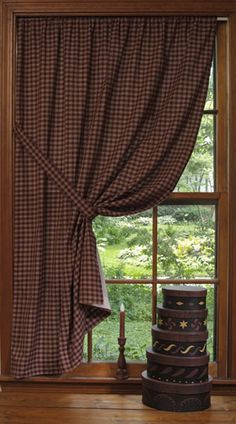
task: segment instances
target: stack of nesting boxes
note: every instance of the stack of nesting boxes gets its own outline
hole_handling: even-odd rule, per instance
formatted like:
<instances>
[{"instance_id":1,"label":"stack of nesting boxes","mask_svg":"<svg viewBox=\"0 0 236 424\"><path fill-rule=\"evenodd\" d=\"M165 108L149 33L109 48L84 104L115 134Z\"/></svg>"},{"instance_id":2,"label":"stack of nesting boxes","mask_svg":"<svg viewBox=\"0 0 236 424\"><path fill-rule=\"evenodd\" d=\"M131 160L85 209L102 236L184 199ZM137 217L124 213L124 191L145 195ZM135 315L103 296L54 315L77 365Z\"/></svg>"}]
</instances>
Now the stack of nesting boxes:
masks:
<instances>
[{"instance_id":1,"label":"stack of nesting boxes","mask_svg":"<svg viewBox=\"0 0 236 424\"><path fill-rule=\"evenodd\" d=\"M157 310L157 325L152 326L152 348L147 348L147 370L142 373L143 397L143 403L147 405L161 410L176 411L194 411L206 409L210 406L210 394L212 379L208 375L208 370L209 354L206 349L208 333L207 328L206 289L202 287L184 286L170 287L163 288L163 306L158 305Z\"/></svg>"}]
</instances>

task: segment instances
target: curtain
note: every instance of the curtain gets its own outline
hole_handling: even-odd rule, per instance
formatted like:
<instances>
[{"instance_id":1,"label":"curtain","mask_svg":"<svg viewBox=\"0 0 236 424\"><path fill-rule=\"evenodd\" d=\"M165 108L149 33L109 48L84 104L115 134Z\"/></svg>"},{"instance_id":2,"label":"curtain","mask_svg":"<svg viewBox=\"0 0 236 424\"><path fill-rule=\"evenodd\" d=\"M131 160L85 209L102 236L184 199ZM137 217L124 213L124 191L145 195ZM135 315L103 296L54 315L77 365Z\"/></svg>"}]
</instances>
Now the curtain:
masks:
<instances>
[{"instance_id":1,"label":"curtain","mask_svg":"<svg viewBox=\"0 0 236 424\"><path fill-rule=\"evenodd\" d=\"M40 375L62 374L78 366L82 359L84 334L111 314L91 222L97 215L118 216L134 214L148 209L162 202L174 188L193 150L206 97L216 26L216 17L181 17L19 17L17 21L16 99L14 191L14 283L11 352L11 373L18 378Z\"/></svg>"}]
</instances>

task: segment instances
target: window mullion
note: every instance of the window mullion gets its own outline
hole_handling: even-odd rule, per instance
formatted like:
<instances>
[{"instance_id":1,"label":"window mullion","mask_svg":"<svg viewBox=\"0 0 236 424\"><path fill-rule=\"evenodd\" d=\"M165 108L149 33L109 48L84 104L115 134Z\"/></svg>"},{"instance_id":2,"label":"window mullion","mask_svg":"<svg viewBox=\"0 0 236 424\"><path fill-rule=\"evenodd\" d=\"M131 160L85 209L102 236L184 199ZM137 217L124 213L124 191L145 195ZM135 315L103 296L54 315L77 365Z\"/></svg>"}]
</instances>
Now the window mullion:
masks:
<instances>
[{"instance_id":1,"label":"window mullion","mask_svg":"<svg viewBox=\"0 0 236 424\"><path fill-rule=\"evenodd\" d=\"M153 278L152 287L152 325L156 324L156 314L157 294L157 229L158 223L157 218L158 220L157 213L157 207L153 207L153 226L152 239L153 237L152 244L153 248L152 255L152 280Z\"/></svg>"}]
</instances>

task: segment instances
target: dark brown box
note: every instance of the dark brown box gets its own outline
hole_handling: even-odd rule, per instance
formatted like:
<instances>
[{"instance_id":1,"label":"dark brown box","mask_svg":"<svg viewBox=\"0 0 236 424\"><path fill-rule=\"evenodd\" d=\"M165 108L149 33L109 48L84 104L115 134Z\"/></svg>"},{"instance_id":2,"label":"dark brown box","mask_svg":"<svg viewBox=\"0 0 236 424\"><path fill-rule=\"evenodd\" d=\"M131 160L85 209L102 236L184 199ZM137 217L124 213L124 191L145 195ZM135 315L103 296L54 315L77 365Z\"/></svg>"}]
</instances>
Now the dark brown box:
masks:
<instances>
[{"instance_id":1,"label":"dark brown box","mask_svg":"<svg viewBox=\"0 0 236 424\"><path fill-rule=\"evenodd\" d=\"M147 372L145 370L142 374L142 400L145 405L161 410L181 412L198 411L206 409L210 407L210 394L212 383L212 379L210 376L207 381L202 383L188 384L182 384L158 381L147 376Z\"/></svg>"},{"instance_id":2,"label":"dark brown box","mask_svg":"<svg viewBox=\"0 0 236 424\"><path fill-rule=\"evenodd\" d=\"M165 308L158 304L157 310L158 318L157 324L159 328L170 331L191 332L205 331L207 328L207 317L208 311L207 309L197 310L178 310Z\"/></svg>"},{"instance_id":3,"label":"dark brown box","mask_svg":"<svg viewBox=\"0 0 236 424\"><path fill-rule=\"evenodd\" d=\"M194 356L201 356L206 354L207 344L208 332L207 330L200 332L188 332L187 336L186 338L186 333L182 333L178 332L161 330L155 324L152 328L152 347L155 352L167 355L178 355L183 357Z\"/></svg>"},{"instance_id":4,"label":"dark brown box","mask_svg":"<svg viewBox=\"0 0 236 424\"><path fill-rule=\"evenodd\" d=\"M206 298L207 290L202 287L184 286L186 287L180 286L175 286L173 287L166 287L162 289L163 295L163 305L165 308L181 310L189 310L206 309Z\"/></svg>"},{"instance_id":5,"label":"dark brown box","mask_svg":"<svg viewBox=\"0 0 236 424\"><path fill-rule=\"evenodd\" d=\"M208 380L208 370L209 354L203 356L191 357L183 357L175 356L169 357L166 355L155 353L152 348L148 348L146 352L147 358L147 373L148 377L162 381L169 381L175 383L189 383L191 384L196 383L200 383Z\"/></svg>"}]
</instances>

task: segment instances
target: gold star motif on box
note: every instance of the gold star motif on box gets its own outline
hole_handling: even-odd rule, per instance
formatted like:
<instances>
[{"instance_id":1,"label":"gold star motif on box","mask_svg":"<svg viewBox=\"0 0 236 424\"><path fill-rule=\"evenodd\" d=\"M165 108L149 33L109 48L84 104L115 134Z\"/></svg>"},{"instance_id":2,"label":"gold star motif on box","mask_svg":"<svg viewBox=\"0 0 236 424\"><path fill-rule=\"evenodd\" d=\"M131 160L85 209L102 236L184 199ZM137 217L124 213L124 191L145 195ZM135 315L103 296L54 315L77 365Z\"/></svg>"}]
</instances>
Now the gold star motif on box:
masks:
<instances>
[{"instance_id":1,"label":"gold star motif on box","mask_svg":"<svg viewBox=\"0 0 236 424\"><path fill-rule=\"evenodd\" d=\"M159 318L161 319L158 319L158 325L161 326L163 325L163 319Z\"/></svg>"},{"instance_id":2,"label":"gold star motif on box","mask_svg":"<svg viewBox=\"0 0 236 424\"><path fill-rule=\"evenodd\" d=\"M182 329L186 328L188 326L188 322L187 322L183 320L183 321L180 322L179 325Z\"/></svg>"}]
</instances>

